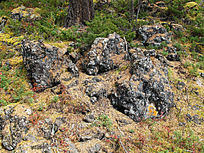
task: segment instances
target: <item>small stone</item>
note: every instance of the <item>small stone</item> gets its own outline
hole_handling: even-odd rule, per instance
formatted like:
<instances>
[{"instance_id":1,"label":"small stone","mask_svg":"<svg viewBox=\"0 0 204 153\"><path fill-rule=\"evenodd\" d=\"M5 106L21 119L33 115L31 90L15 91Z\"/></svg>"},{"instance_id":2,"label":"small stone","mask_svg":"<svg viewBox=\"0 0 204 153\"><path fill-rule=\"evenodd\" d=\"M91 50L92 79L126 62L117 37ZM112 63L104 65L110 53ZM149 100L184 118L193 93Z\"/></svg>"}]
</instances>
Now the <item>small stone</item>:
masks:
<instances>
[{"instance_id":1,"label":"small stone","mask_svg":"<svg viewBox=\"0 0 204 153\"><path fill-rule=\"evenodd\" d=\"M198 79L197 79L196 83L201 87L203 86L202 80Z\"/></svg>"},{"instance_id":2,"label":"small stone","mask_svg":"<svg viewBox=\"0 0 204 153\"><path fill-rule=\"evenodd\" d=\"M72 143L72 142L69 138L65 138L65 142L68 144L70 152L73 153L78 153L77 149L76 148L74 143Z\"/></svg>"},{"instance_id":3,"label":"small stone","mask_svg":"<svg viewBox=\"0 0 204 153\"><path fill-rule=\"evenodd\" d=\"M200 76L203 77L204 77L204 73L200 73Z\"/></svg>"},{"instance_id":4,"label":"small stone","mask_svg":"<svg viewBox=\"0 0 204 153\"><path fill-rule=\"evenodd\" d=\"M94 144L96 145L94 146L88 150L88 153L98 153L100 151L101 147L101 145L97 143L98 144Z\"/></svg>"},{"instance_id":5,"label":"small stone","mask_svg":"<svg viewBox=\"0 0 204 153\"><path fill-rule=\"evenodd\" d=\"M64 122L63 118L57 118L55 122L56 126L60 127L61 125L61 124L65 123Z\"/></svg>"},{"instance_id":6,"label":"small stone","mask_svg":"<svg viewBox=\"0 0 204 153\"><path fill-rule=\"evenodd\" d=\"M185 87L185 83L183 82L178 81L177 85L177 89L180 90L184 88Z\"/></svg>"},{"instance_id":7,"label":"small stone","mask_svg":"<svg viewBox=\"0 0 204 153\"><path fill-rule=\"evenodd\" d=\"M201 124L201 122L198 115L194 115L193 117L192 115L192 121L197 124Z\"/></svg>"},{"instance_id":8,"label":"small stone","mask_svg":"<svg viewBox=\"0 0 204 153\"><path fill-rule=\"evenodd\" d=\"M169 43L171 39L170 35L162 25L145 25L139 28L139 33L143 39L143 44L148 45L160 46L162 42L164 42Z\"/></svg>"},{"instance_id":9,"label":"small stone","mask_svg":"<svg viewBox=\"0 0 204 153\"><path fill-rule=\"evenodd\" d=\"M170 61L180 61L180 56L177 54L169 54L168 56L167 54L167 59Z\"/></svg>"},{"instance_id":10,"label":"small stone","mask_svg":"<svg viewBox=\"0 0 204 153\"><path fill-rule=\"evenodd\" d=\"M50 118L46 118L45 121L45 123L50 124L52 124L52 120Z\"/></svg>"},{"instance_id":11,"label":"small stone","mask_svg":"<svg viewBox=\"0 0 204 153\"><path fill-rule=\"evenodd\" d=\"M30 109L26 109L26 111L25 111L27 115L31 115L32 114L32 110Z\"/></svg>"},{"instance_id":12,"label":"small stone","mask_svg":"<svg viewBox=\"0 0 204 153\"><path fill-rule=\"evenodd\" d=\"M183 122L179 122L179 126L184 126L187 125Z\"/></svg>"},{"instance_id":13,"label":"small stone","mask_svg":"<svg viewBox=\"0 0 204 153\"><path fill-rule=\"evenodd\" d=\"M108 138L110 138L110 135L107 133L105 133L105 137Z\"/></svg>"},{"instance_id":14,"label":"small stone","mask_svg":"<svg viewBox=\"0 0 204 153\"><path fill-rule=\"evenodd\" d=\"M81 136L79 141L82 142L83 142L93 139L93 137L91 136Z\"/></svg>"},{"instance_id":15,"label":"small stone","mask_svg":"<svg viewBox=\"0 0 204 153\"><path fill-rule=\"evenodd\" d=\"M28 141L37 142L37 141L36 137L30 134L29 134L23 138L24 141Z\"/></svg>"},{"instance_id":16,"label":"small stone","mask_svg":"<svg viewBox=\"0 0 204 153\"><path fill-rule=\"evenodd\" d=\"M192 121L192 116L190 114L186 114L186 120L188 121Z\"/></svg>"},{"instance_id":17,"label":"small stone","mask_svg":"<svg viewBox=\"0 0 204 153\"><path fill-rule=\"evenodd\" d=\"M95 118L94 115L90 114L91 115L86 115L84 119L83 120L88 123L90 123L94 122Z\"/></svg>"},{"instance_id":18,"label":"small stone","mask_svg":"<svg viewBox=\"0 0 204 153\"><path fill-rule=\"evenodd\" d=\"M83 64L83 68L87 74L92 75L96 75L98 74L107 72L116 68L117 68L120 63L121 62L117 59L119 58L114 58L115 56L120 55L123 57L124 57L126 50L125 52L126 41L117 34L115 33L108 35L108 38L96 38L90 50L85 57ZM106 47L101 47L104 46Z\"/></svg>"},{"instance_id":19,"label":"small stone","mask_svg":"<svg viewBox=\"0 0 204 153\"><path fill-rule=\"evenodd\" d=\"M97 98L95 97L91 97L90 100L92 104L95 104L97 102Z\"/></svg>"},{"instance_id":20,"label":"small stone","mask_svg":"<svg viewBox=\"0 0 204 153\"><path fill-rule=\"evenodd\" d=\"M95 146L95 152L99 152L101 148L101 145L97 143Z\"/></svg>"}]
</instances>

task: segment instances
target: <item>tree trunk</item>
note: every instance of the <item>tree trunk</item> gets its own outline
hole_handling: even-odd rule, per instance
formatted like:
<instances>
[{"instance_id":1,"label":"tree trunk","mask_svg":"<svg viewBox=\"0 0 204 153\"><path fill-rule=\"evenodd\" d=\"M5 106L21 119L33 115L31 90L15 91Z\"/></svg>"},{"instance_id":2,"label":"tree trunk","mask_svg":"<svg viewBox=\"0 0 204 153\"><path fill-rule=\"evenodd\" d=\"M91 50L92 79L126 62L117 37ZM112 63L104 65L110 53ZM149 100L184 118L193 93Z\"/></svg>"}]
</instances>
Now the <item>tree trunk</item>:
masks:
<instances>
[{"instance_id":1,"label":"tree trunk","mask_svg":"<svg viewBox=\"0 0 204 153\"><path fill-rule=\"evenodd\" d=\"M65 27L69 27L76 24L85 24L85 22L90 20L93 19L94 15L93 2L93 0L70 0L69 3L68 15L67 16L65 22Z\"/></svg>"},{"instance_id":2,"label":"tree trunk","mask_svg":"<svg viewBox=\"0 0 204 153\"><path fill-rule=\"evenodd\" d=\"M134 18L133 15L134 17L134 0L130 0L130 10L131 20L135 19Z\"/></svg>"}]
</instances>

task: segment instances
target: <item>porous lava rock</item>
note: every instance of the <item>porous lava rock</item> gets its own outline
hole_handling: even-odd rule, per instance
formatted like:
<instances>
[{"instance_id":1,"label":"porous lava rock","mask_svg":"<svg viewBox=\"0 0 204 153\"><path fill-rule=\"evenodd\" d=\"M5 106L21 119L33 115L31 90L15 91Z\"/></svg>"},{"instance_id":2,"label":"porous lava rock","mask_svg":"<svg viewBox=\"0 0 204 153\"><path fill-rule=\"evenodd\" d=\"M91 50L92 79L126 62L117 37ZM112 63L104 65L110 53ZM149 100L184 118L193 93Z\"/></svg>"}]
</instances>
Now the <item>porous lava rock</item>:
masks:
<instances>
[{"instance_id":1,"label":"porous lava rock","mask_svg":"<svg viewBox=\"0 0 204 153\"><path fill-rule=\"evenodd\" d=\"M167 59L170 61L180 61L180 57L177 52L177 49L174 47L167 47L167 53L168 51Z\"/></svg>"},{"instance_id":2,"label":"porous lava rock","mask_svg":"<svg viewBox=\"0 0 204 153\"><path fill-rule=\"evenodd\" d=\"M2 138L2 145L6 150L11 151L15 149L17 145L17 144L21 142L23 137L24 137L28 130L28 123L29 123L26 117L22 117L15 115L11 114L14 112L14 109L12 108L9 109L4 111L4 115L0 116L0 124L1 122L0 130L0 134Z\"/></svg>"},{"instance_id":3,"label":"porous lava rock","mask_svg":"<svg viewBox=\"0 0 204 153\"><path fill-rule=\"evenodd\" d=\"M95 75L112 70L116 68L120 65L120 58L122 58L124 57L120 55L123 54L125 54L127 46L127 45L126 41L117 34L115 33L108 35L108 38L96 38L90 50L87 54L83 63L82 64L85 71L88 75Z\"/></svg>"},{"instance_id":4,"label":"porous lava rock","mask_svg":"<svg viewBox=\"0 0 204 153\"><path fill-rule=\"evenodd\" d=\"M135 121L140 121L147 118L158 117L162 117L168 113L170 109L173 105L173 93L167 77L168 71L165 63L163 63L162 57L156 54L154 50L143 50L139 48L135 49L131 49L129 53L131 62L131 66L130 70L131 76L124 75L120 79L116 81L115 88L109 96L113 106L120 111L127 115Z\"/></svg>"},{"instance_id":5,"label":"porous lava rock","mask_svg":"<svg viewBox=\"0 0 204 153\"><path fill-rule=\"evenodd\" d=\"M162 42L169 43L170 43L171 39L171 34L167 32L167 31L163 26L158 24L159 25L145 25L139 28L139 33L143 39L143 44L146 45L160 46Z\"/></svg>"},{"instance_id":6,"label":"porous lava rock","mask_svg":"<svg viewBox=\"0 0 204 153\"><path fill-rule=\"evenodd\" d=\"M47 47L41 42L33 42L28 40L24 40L22 43L23 61L29 77L35 89L35 91L41 91L47 88L55 86L55 85L60 83L59 76L60 78L60 70L62 63L62 58L58 55L60 55L59 49L55 47L51 46Z\"/></svg>"}]
</instances>

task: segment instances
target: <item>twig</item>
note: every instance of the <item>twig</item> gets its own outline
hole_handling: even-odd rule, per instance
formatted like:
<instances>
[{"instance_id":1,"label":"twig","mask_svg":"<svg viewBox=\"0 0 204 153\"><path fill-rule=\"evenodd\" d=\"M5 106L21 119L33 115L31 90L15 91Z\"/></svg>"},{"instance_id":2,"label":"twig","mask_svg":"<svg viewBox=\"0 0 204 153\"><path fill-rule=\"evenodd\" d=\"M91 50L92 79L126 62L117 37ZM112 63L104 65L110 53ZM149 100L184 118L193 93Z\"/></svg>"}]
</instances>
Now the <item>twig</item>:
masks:
<instances>
[{"instance_id":1,"label":"twig","mask_svg":"<svg viewBox=\"0 0 204 153\"><path fill-rule=\"evenodd\" d=\"M125 153L129 153L128 152L125 148L120 139L119 138L119 142L125 152Z\"/></svg>"},{"instance_id":2,"label":"twig","mask_svg":"<svg viewBox=\"0 0 204 153\"><path fill-rule=\"evenodd\" d=\"M125 152L125 153L129 153L128 152L123 144L119 138L119 142ZM124 133L120 130L119 126L117 127L119 131L121 134L121 136L124 136ZM118 121L116 122L118 123ZM119 125L120 124L118 124L118 125Z\"/></svg>"},{"instance_id":3,"label":"twig","mask_svg":"<svg viewBox=\"0 0 204 153\"><path fill-rule=\"evenodd\" d=\"M121 136L124 136L124 133L120 130L119 126L118 129L121 134Z\"/></svg>"}]
</instances>

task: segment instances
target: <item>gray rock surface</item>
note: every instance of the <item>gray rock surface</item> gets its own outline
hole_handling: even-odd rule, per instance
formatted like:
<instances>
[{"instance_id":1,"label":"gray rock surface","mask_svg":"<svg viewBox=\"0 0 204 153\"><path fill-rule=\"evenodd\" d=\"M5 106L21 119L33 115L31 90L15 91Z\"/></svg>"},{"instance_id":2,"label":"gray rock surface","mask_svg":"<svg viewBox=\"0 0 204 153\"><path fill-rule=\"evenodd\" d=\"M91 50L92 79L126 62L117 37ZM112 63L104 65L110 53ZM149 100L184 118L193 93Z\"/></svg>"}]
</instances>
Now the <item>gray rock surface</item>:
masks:
<instances>
[{"instance_id":1,"label":"gray rock surface","mask_svg":"<svg viewBox=\"0 0 204 153\"><path fill-rule=\"evenodd\" d=\"M154 62L149 56L144 55L142 49L137 49L130 52L132 66L130 71L132 75L130 78L124 76L116 82L116 88L109 97L114 107L120 111L124 113L137 122L150 117L161 117L167 114L170 109L173 105L173 93L169 84L167 76L167 68L164 63L160 62L157 58L157 56L151 56L154 58Z\"/></svg>"},{"instance_id":2,"label":"gray rock surface","mask_svg":"<svg viewBox=\"0 0 204 153\"><path fill-rule=\"evenodd\" d=\"M108 38L96 38L92 46L90 51L87 54L83 63L83 66L86 73L90 75L95 75L109 71L114 69L118 67L119 66L118 59L119 57L117 56L126 52L126 45L127 45L124 39L121 38L118 34L114 33L115 34L110 34Z\"/></svg>"},{"instance_id":3,"label":"gray rock surface","mask_svg":"<svg viewBox=\"0 0 204 153\"><path fill-rule=\"evenodd\" d=\"M21 142L25 134L27 133L28 129L28 123L29 123L26 117L21 117L14 115L12 115L13 111L14 111L13 108L9 108L11 109L5 110L4 114L5 114L4 116L0 116L0 134L2 138L2 145L6 150L11 151L15 149L17 145L17 144Z\"/></svg>"},{"instance_id":4,"label":"gray rock surface","mask_svg":"<svg viewBox=\"0 0 204 153\"><path fill-rule=\"evenodd\" d=\"M164 42L168 44L169 42L170 44L171 39L170 35L165 28L161 25L145 25L139 28L139 33L143 39L143 44L147 45L160 46L162 42Z\"/></svg>"}]
</instances>

